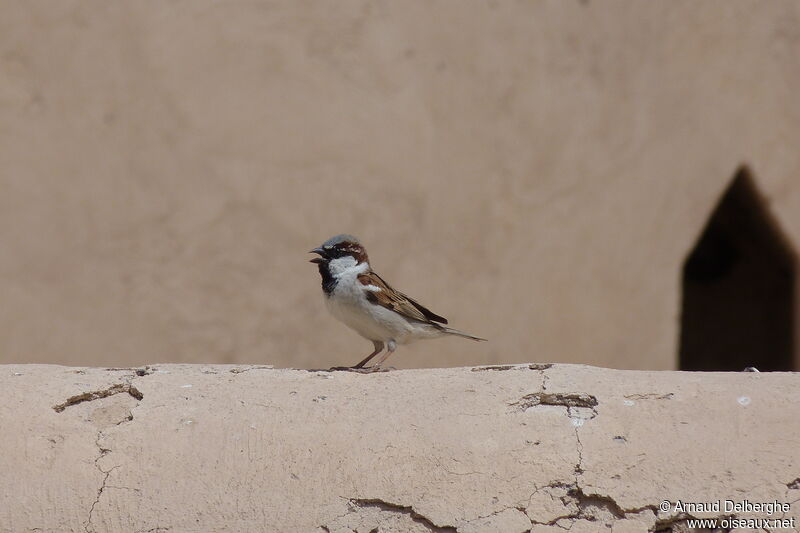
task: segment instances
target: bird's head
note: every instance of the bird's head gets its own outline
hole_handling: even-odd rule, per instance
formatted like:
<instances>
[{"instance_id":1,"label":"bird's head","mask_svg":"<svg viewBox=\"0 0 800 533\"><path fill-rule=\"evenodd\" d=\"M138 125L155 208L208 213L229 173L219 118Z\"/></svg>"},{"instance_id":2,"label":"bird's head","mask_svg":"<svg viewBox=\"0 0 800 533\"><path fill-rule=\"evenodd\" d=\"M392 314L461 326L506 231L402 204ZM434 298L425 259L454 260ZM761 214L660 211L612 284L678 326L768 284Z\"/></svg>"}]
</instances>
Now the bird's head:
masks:
<instances>
[{"instance_id":1,"label":"bird's head","mask_svg":"<svg viewBox=\"0 0 800 533\"><path fill-rule=\"evenodd\" d=\"M356 260L356 264L368 261L367 253L356 237L346 234L341 234L330 238L318 247L313 249L308 253L314 253L320 256L310 260L311 263L322 264L342 258L351 257Z\"/></svg>"},{"instance_id":2,"label":"bird's head","mask_svg":"<svg viewBox=\"0 0 800 533\"><path fill-rule=\"evenodd\" d=\"M341 234L330 238L318 247L308 252L320 255L309 261L317 264L325 286L326 280L339 277L344 271L362 264L368 263L368 257L366 251L357 238L347 234Z\"/></svg>"}]
</instances>

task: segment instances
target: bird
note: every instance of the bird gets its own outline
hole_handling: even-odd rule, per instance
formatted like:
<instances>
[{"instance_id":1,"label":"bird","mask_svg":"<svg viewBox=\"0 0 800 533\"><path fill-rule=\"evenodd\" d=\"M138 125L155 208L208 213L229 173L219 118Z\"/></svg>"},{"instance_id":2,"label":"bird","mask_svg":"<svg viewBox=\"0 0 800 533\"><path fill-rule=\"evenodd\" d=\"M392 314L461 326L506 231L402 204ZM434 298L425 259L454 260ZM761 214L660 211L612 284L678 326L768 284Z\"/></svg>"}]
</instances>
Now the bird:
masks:
<instances>
[{"instance_id":1,"label":"bird","mask_svg":"<svg viewBox=\"0 0 800 533\"><path fill-rule=\"evenodd\" d=\"M366 339L372 341L375 350L353 367L334 367L333 370L349 370L368 373L382 370L383 364L399 344L406 344L416 340L436 338L446 336L456 336L478 341L488 340L448 327L447 319L434 313L410 297L393 288L371 268L366 250L357 238L348 234L340 234L330 238L309 252L320 256L309 260L317 265L322 279L322 289L327 307L332 315ZM364 367L368 362L382 352L387 350L372 366Z\"/></svg>"}]
</instances>

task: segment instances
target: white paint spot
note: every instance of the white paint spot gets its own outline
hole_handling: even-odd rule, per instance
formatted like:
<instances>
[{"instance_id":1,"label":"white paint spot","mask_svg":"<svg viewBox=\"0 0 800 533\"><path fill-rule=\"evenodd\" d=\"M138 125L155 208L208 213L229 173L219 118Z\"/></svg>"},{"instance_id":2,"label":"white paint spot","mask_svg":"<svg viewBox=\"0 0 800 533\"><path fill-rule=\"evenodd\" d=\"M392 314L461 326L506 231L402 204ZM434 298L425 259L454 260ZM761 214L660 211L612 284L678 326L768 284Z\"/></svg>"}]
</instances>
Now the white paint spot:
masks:
<instances>
[{"instance_id":1,"label":"white paint spot","mask_svg":"<svg viewBox=\"0 0 800 533\"><path fill-rule=\"evenodd\" d=\"M184 384L186 385L182 385L181 388L191 388L192 386L192 384Z\"/></svg>"},{"instance_id":2,"label":"white paint spot","mask_svg":"<svg viewBox=\"0 0 800 533\"><path fill-rule=\"evenodd\" d=\"M631 406L635 405L635 402L631 400L627 399L623 401L623 404L627 406Z\"/></svg>"},{"instance_id":3,"label":"white paint spot","mask_svg":"<svg viewBox=\"0 0 800 533\"><path fill-rule=\"evenodd\" d=\"M187 420L185 420L184 423L185 425L189 425L193 424L193 420L189 419Z\"/></svg>"},{"instance_id":4,"label":"white paint spot","mask_svg":"<svg viewBox=\"0 0 800 533\"><path fill-rule=\"evenodd\" d=\"M250 427L251 429L255 430L256 428L257 427L253 424L251 424Z\"/></svg>"},{"instance_id":5,"label":"white paint spot","mask_svg":"<svg viewBox=\"0 0 800 533\"><path fill-rule=\"evenodd\" d=\"M745 406L749 405L751 402L751 398L750 398L746 396L742 396L737 399L737 401L740 405Z\"/></svg>"},{"instance_id":6,"label":"white paint spot","mask_svg":"<svg viewBox=\"0 0 800 533\"><path fill-rule=\"evenodd\" d=\"M584 419L580 418L573 418L571 419L573 427L580 427L584 425Z\"/></svg>"},{"instance_id":7,"label":"white paint spot","mask_svg":"<svg viewBox=\"0 0 800 533\"><path fill-rule=\"evenodd\" d=\"M22 376L23 374L19 372L14 372L13 375L16 376Z\"/></svg>"}]
</instances>

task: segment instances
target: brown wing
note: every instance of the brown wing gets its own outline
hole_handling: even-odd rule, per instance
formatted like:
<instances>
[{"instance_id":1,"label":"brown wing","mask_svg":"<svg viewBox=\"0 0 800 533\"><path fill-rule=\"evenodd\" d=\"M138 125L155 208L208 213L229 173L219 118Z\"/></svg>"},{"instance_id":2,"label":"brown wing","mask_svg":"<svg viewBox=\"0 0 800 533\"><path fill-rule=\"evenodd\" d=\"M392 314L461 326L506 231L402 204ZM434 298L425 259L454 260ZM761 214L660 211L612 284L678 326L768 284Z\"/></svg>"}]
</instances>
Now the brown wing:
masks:
<instances>
[{"instance_id":1,"label":"brown wing","mask_svg":"<svg viewBox=\"0 0 800 533\"><path fill-rule=\"evenodd\" d=\"M378 275L375 272L371 271L358 276L359 281L364 285L371 285L379 288L381 291L368 291L367 296L368 300L373 303L382 306L398 313L408 318L424 322L438 322L444 324L448 323L447 319L434 313L411 298L400 292L395 290Z\"/></svg>"}]
</instances>

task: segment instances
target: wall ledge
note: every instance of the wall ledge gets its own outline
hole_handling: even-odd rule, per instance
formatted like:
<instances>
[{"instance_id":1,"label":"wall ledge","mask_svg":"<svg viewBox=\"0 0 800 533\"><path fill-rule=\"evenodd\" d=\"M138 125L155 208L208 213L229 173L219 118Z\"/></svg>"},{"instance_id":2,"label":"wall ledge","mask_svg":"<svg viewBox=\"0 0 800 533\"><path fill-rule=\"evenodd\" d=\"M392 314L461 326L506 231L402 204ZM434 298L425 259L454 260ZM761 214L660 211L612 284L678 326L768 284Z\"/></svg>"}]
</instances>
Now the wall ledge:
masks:
<instances>
[{"instance_id":1,"label":"wall ledge","mask_svg":"<svg viewBox=\"0 0 800 533\"><path fill-rule=\"evenodd\" d=\"M0 428L0 532L204 532L213 531L505 533L691 531L688 518L782 519L798 528L800 505L800 373L702 373L614 370L587 366L534 363L463 368L402 370L371 374L281 369L266 366L157 364L138 369L77 368L45 365L0 365ZM775 512L725 509L725 499L741 505L776 502L790 506ZM677 501L710 506L689 510L676 508ZM760 529L779 532L782 524L773 522Z\"/></svg>"}]
</instances>

